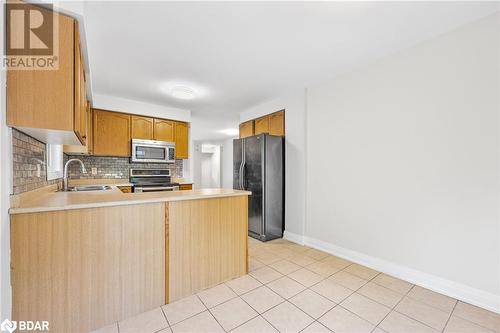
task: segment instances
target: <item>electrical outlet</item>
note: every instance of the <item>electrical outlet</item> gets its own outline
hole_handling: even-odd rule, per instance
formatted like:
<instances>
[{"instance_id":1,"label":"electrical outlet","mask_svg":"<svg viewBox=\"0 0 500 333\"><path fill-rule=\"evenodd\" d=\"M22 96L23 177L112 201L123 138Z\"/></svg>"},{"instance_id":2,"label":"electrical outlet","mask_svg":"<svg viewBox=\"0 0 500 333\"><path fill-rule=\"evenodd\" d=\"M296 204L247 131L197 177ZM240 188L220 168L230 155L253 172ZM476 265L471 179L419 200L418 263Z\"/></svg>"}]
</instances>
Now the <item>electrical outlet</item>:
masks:
<instances>
[{"instance_id":1,"label":"electrical outlet","mask_svg":"<svg viewBox=\"0 0 500 333\"><path fill-rule=\"evenodd\" d=\"M91 171L92 173L92 175L97 175L97 168L96 167L92 167Z\"/></svg>"}]
</instances>

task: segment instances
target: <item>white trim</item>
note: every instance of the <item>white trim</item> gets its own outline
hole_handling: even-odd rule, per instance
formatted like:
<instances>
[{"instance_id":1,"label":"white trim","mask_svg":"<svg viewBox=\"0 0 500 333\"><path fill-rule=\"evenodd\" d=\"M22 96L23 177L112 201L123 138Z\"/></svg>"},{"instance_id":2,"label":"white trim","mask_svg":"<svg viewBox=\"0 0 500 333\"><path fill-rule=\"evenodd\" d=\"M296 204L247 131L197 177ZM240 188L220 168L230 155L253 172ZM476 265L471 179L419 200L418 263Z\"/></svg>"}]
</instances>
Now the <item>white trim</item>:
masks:
<instances>
[{"instance_id":1,"label":"white trim","mask_svg":"<svg viewBox=\"0 0 500 333\"><path fill-rule=\"evenodd\" d=\"M283 238L291 242L296 243L300 245L304 245L304 237L301 235L289 232L285 230L284 233Z\"/></svg>"},{"instance_id":2,"label":"white trim","mask_svg":"<svg viewBox=\"0 0 500 333\"><path fill-rule=\"evenodd\" d=\"M284 238L292 242L311 247L348 260L390 275L434 291L500 314L500 296L456 282L393 263L388 261L351 250L323 241L295 234L285 231Z\"/></svg>"}]
</instances>

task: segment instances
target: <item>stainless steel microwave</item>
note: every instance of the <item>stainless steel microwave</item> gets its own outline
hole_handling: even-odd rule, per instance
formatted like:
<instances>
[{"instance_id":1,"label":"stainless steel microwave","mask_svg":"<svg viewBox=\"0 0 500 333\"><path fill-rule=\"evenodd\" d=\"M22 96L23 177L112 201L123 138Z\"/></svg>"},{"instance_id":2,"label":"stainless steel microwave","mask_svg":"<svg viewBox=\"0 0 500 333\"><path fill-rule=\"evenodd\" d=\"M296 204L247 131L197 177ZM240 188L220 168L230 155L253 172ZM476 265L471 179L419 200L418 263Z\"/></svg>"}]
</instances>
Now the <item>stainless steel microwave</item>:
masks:
<instances>
[{"instance_id":1,"label":"stainless steel microwave","mask_svg":"<svg viewBox=\"0 0 500 333\"><path fill-rule=\"evenodd\" d=\"M175 142L158 141L152 140L132 139L132 153L131 162L158 163L175 163Z\"/></svg>"}]
</instances>

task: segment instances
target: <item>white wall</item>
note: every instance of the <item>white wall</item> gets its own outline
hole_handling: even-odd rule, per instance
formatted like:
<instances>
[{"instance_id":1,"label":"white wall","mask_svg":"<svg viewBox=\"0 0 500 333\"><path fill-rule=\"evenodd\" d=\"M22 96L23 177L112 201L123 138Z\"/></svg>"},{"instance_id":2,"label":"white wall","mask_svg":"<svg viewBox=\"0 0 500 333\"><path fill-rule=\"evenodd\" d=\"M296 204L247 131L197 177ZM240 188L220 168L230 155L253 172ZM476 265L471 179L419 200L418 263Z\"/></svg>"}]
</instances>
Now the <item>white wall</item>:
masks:
<instances>
[{"instance_id":1,"label":"white wall","mask_svg":"<svg viewBox=\"0 0 500 333\"><path fill-rule=\"evenodd\" d=\"M201 145L206 144L217 145L220 149L219 157L220 165L219 164L220 172L219 187L227 188L231 189L233 184L232 176L233 168L232 162L233 152L233 147L232 143L233 138L223 140L206 140L194 141L193 146L193 176L194 188L203 188L204 186L202 181L203 177L203 155L209 155L201 153Z\"/></svg>"},{"instance_id":2,"label":"white wall","mask_svg":"<svg viewBox=\"0 0 500 333\"><path fill-rule=\"evenodd\" d=\"M494 15L440 36L337 79L331 83L307 89L307 221L305 235L306 243L364 262L377 268L490 309L500 310L500 256L498 207L499 163L499 15Z\"/></svg>"},{"instance_id":3,"label":"white wall","mask_svg":"<svg viewBox=\"0 0 500 333\"><path fill-rule=\"evenodd\" d=\"M240 115L240 121L245 121L259 117L280 110L285 109L285 131L286 132L285 145L285 232L302 235L304 226L306 201L305 193L306 189L306 143L305 90L301 89L284 96L261 104L243 111Z\"/></svg>"},{"instance_id":4,"label":"white wall","mask_svg":"<svg viewBox=\"0 0 500 333\"><path fill-rule=\"evenodd\" d=\"M10 222L8 211L10 205L9 196L12 192L11 181L12 155L11 154L11 131L6 125L6 74L3 68L0 72L0 167L0 261L0 320L11 317L12 296L10 282ZM4 55L4 25L0 24L0 54ZM4 18L4 1L1 1L1 17Z\"/></svg>"}]
</instances>

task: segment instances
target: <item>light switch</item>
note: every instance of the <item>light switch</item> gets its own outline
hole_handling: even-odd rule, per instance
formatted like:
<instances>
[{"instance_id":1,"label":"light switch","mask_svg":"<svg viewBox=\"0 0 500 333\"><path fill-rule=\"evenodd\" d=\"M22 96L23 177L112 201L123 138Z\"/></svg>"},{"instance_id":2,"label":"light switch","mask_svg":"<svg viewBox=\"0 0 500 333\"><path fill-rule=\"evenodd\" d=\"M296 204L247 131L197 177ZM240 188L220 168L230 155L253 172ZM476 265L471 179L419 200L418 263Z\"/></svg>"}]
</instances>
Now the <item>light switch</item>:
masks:
<instances>
[{"instance_id":1,"label":"light switch","mask_svg":"<svg viewBox=\"0 0 500 333\"><path fill-rule=\"evenodd\" d=\"M92 175L97 175L97 168L96 167L92 167L91 171L92 173Z\"/></svg>"}]
</instances>

